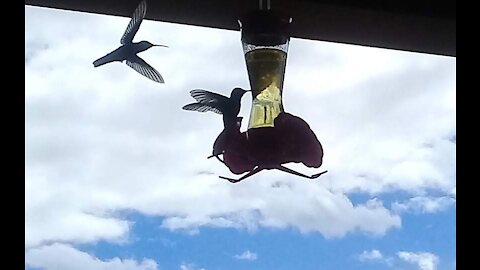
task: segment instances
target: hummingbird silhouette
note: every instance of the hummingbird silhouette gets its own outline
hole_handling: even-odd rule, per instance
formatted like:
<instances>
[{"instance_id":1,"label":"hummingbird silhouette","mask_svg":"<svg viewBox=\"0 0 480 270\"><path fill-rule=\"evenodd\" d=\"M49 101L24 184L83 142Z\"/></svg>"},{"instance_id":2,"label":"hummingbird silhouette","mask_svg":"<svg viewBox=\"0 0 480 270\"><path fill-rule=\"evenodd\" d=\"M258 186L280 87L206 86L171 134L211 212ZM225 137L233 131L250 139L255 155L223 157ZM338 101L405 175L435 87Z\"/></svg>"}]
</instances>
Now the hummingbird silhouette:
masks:
<instances>
[{"instance_id":1,"label":"hummingbird silhouette","mask_svg":"<svg viewBox=\"0 0 480 270\"><path fill-rule=\"evenodd\" d=\"M224 128L229 130L229 129L233 128L234 130L238 123L238 119L237 116L240 112L241 100L244 94L251 90L245 90L241 88L234 88L231 92L230 97L225 96L205 90L197 89L190 91L191 95L197 102L186 105L181 108L187 110L203 112L211 111L223 115Z\"/></svg>"},{"instance_id":2,"label":"hummingbird silhouette","mask_svg":"<svg viewBox=\"0 0 480 270\"><path fill-rule=\"evenodd\" d=\"M209 158L216 157L219 161L225 164L225 161L219 158L219 155L222 155L225 151L226 148L228 144L230 144L232 139L238 138L241 134L240 130L242 122L243 117L236 117L235 125L233 125L233 123L229 126L225 127L224 129L219 135L215 141L213 147L212 153L213 154L206 158Z\"/></svg>"},{"instance_id":3,"label":"hummingbird silhouette","mask_svg":"<svg viewBox=\"0 0 480 270\"><path fill-rule=\"evenodd\" d=\"M133 14L131 19L120 41L121 46L110 53L98 59L93 62L94 67L98 67L105 64L117 61L121 62L126 61L126 64L133 69L144 76L152 80L160 83L164 83L164 80L160 73L141 58L137 54L146 50L154 46L169 47L165 45L159 45L153 44L147 41L133 42L133 39L139 28L143 19L145 16L147 7L146 0L142 0Z\"/></svg>"}]
</instances>

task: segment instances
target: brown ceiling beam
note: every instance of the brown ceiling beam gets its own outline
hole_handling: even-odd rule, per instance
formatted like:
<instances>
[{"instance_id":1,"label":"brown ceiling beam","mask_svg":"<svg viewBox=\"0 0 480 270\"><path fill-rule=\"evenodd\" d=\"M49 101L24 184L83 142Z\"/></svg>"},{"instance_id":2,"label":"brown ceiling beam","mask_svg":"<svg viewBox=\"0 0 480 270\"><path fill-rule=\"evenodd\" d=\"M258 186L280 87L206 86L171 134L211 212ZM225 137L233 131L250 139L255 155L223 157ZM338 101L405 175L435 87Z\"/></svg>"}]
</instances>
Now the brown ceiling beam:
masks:
<instances>
[{"instance_id":1,"label":"brown ceiling beam","mask_svg":"<svg viewBox=\"0 0 480 270\"><path fill-rule=\"evenodd\" d=\"M449 56L456 57L456 19L455 1L438 0L434 1L427 0L421 1L399 0L379 1L349 1L345 0L331 1L327 0L321 1L305 0L301 1L285 0L272 0L272 9L290 13L293 19L292 28L292 36L299 38L343 43ZM258 8L258 0L239 0L235 1L217 0L149 0L146 18L151 20L209 27L222 29L239 30L237 19L246 12ZM26 5L45 7L101 14L130 17L140 0L26 0ZM424 5L415 7L420 2ZM432 5L425 5L425 1Z\"/></svg>"}]
</instances>

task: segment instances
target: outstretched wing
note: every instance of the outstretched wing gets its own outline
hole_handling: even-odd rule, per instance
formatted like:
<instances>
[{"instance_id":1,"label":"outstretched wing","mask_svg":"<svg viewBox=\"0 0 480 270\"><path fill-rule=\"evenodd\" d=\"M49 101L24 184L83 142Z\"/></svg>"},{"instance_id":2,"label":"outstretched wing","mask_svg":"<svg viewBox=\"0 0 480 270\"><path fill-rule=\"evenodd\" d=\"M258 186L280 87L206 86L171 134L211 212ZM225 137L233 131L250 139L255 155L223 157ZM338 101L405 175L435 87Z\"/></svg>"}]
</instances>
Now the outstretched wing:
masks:
<instances>
[{"instance_id":1,"label":"outstretched wing","mask_svg":"<svg viewBox=\"0 0 480 270\"><path fill-rule=\"evenodd\" d=\"M198 102L200 103L207 104L217 103L218 104L226 104L229 102L229 98L226 97L222 95L204 90L199 89L195 89L190 91L191 96Z\"/></svg>"},{"instance_id":2,"label":"outstretched wing","mask_svg":"<svg viewBox=\"0 0 480 270\"><path fill-rule=\"evenodd\" d=\"M222 112L218 109L212 106L200 103L192 103L182 107L182 109L187 110L193 111L204 112L210 111L214 112L218 114L222 114Z\"/></svg>"},{"instance_id":3,"label":"outstretched wing","mask_svg":"<svg viewBox=\"0 0 480 270\"><path fill-rule=\"evenodd\" d=\"M121 39L121 44L130 43L131 43L133 39L139 28L142 21L145 16L147 7L146 0L142 0L134 12L130 21Z\"/></svg>"},{"instance_id":4,"label":"outstretched wing","mask_svg":"<svg viewBox=\"0 0 480 270\"><path fill-rule=\"evenodd\" d=\"M126 60L126 64L133 69L144 76L152 80L160 83L164 83L164 80L160 73L152 67L141 58L135 55L135 56L130 59Z\"/></svg>"}]
</instances>

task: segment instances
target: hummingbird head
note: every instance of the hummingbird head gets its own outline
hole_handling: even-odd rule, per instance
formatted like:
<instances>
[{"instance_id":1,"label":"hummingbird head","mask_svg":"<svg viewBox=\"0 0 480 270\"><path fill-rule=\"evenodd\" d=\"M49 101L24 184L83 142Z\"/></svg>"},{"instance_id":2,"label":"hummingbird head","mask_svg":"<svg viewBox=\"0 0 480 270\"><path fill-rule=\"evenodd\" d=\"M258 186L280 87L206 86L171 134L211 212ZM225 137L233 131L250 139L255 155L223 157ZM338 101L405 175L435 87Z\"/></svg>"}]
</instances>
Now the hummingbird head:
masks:
<instances>
[{"instance_id":1,"label":"hummingbird head","mask_svg":"<svg viewBox=\"0 0 480 270\"><path fill-rule=\"evenodd\" d=\"M231 94L230 98L235 99L236 99L240 100L245 93L251 90L245 90L241 88L234 88L231 93Z\"/></svg>"},{"instance_id":2,"label":"hummingbird head","mask_svg":"<svg viewBox=\"0 0 480 270\"><path fill-rule=\"evenodd\" d=\"M150 48L154 46L167 47L169 47L165 45L161 45L153 44L148 41L141 41L140 43L139 41L139 46L142 51Z\"/></svg>"}]
</instances>

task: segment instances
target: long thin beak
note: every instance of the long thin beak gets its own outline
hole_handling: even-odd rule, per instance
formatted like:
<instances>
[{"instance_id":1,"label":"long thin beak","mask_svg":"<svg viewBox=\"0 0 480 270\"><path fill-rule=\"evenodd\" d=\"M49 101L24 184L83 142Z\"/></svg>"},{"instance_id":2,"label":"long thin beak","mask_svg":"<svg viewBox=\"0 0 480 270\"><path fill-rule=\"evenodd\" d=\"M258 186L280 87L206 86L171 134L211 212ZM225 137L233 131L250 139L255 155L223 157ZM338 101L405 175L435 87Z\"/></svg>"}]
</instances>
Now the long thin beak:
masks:
<instances>
[{"instance_id":1,"label":"long thin beak","mask_svg":"<svg viewBox=\"0 0 480 270\"><path fill-rule=\"evenodd\" d=\"M162 45L158 44L157 46L157 44L153 44L153 46L165 47L169 48L168 47L167 45Z\"/></svg>"}]
</instances>

